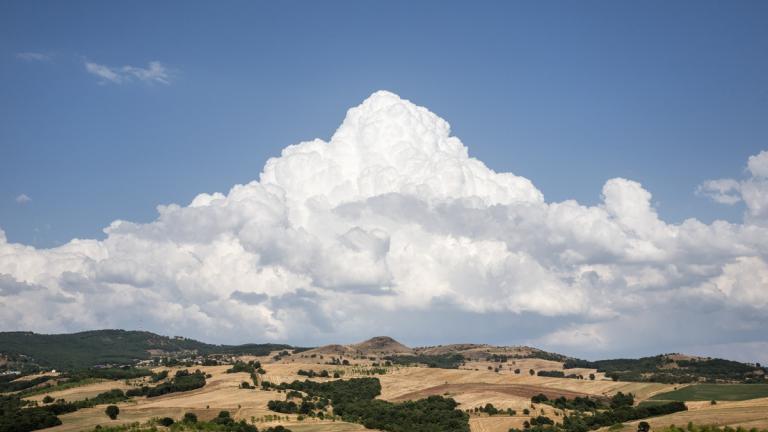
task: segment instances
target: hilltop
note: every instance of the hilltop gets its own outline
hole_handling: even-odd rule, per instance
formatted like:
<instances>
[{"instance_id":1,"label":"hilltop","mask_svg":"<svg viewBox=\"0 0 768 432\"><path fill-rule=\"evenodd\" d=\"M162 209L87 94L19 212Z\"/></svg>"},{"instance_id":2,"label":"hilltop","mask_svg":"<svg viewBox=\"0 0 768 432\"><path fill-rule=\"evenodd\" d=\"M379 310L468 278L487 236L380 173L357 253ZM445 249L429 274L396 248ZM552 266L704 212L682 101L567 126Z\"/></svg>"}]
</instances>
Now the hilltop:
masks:
<instances>
[{"instance_id":1,"label":"hilltop","mask_svg":"<svg viewBox=\"0 0 768 432\"><path fill-rule=\"evenodd\" d=\"M308 350L302 353L303 356L322 355L358 357L384 356L387 355L412 355L414 350L388 336L378 336L359 343L344 345L335 344L327 345Z\"/></svg>"}]
</instances>

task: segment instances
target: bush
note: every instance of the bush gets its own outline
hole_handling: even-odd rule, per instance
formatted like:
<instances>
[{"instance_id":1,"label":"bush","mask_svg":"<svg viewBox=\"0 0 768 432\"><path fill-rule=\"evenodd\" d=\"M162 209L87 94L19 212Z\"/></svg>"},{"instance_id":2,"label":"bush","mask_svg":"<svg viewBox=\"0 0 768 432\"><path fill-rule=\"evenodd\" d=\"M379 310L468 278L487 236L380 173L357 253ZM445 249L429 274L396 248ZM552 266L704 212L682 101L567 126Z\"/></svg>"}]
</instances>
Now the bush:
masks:
<instances>
[{"instance_id":1,"label":"bush","mask_svg":"<svg viewBox=\"0 0 768 432\"><path fill-rule=\"evenodd\" d=\"M168 417L165 417L161 419L160 418L159 423L163 426L168 427L174 424L175 422L172 418Z\"/></svg>"},{"instance_id":2,"label":"bush","mask_svg":"<svg viewBox=\"0 0 768 432\"><path fill-rule=\"evenodd\" d=\"M557 377L561 378L565 377L565 375L563 371L555 370L550 371L544 370L539 370L537 374L538 376L549 377Z\"/></svg>"},{"instance_id":3,"label":"bush","mask_svg":"<svg viewBox=\"0 0 768 432\"><path fill-rule=\"evenodd\" d=\"M530 424L534 426L537 425L554 425L554 421L548 417L544 416L538 416L534 418L531 418L530 423Z\"/></svg>"},{"instance_id":4,"label":"bush","mask_svg":"<svg viewBox=\"0 0 768 432\"><path fill-rule=\"evenodd\" d=\"M184 414L183 419L182 421L186 423L197 423L198 419L196 414L191 412L188 412Z\"/></svg>"},{"instance_id":5,"label":"bush","mask_svg":"<svg viewBox=\"0 0 768 432\"><path fill-rule=\"evenodd\" d=\"M118 407L115 405L108 405L105 410L105 414L112 420L118 419L117 418L117 417L120 411Z\"/></svg>"}]
</instances>

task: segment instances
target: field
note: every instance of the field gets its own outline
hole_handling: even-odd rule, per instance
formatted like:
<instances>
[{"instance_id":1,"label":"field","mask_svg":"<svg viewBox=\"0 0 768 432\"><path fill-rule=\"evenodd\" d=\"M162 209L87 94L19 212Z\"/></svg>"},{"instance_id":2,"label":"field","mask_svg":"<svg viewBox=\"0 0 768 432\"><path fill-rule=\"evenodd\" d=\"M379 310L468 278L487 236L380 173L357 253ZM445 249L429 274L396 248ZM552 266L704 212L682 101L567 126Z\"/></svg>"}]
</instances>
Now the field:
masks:
<instances>
[{"instance_id":1,"label":"field","mask_svg":"<svg viewBox=\"0 0 768 432\"><path fill-rule=\"evenodd\" d=\"M683 426L690 422L697 424L710 424L722 426L742 426L748 429L754 427L760 429L768 428L768 398L761 398L752 400L719 402L715 405L711 405L709 401L695 402L686 402L690 410L669 415L651 418L646 420L653 428L674 425ZM637 428L637 422L626 423L624 430L634 432Z\"/></svg>"},{"instance_id":2,"label":"field","mask_svg":"<svg viewBox=\"0 0 768 432\"><path fill-rule=\"evenodd\" d=\"M531 403L531 396L542 393L548 396L607 398L618 392L633 393L637 402L655 403L659 400L682 399L688 401L689 411L648 419L652 426L683 425L689 422L768 427L768 393L768 385L696 385L675 389L676 385L653 383L625 382L610 380L590 369L569 369L563 371L586 376L595 373L596 380L546 377L529 374L531 370L563 370L560 362L538 359L517 359L503 363L493 363L481 360L469 361L459 369L445 369L409 366L385 367L386 374L376 375L382 386L381 399L397 402L439 395L455 399L463 410L491 404L500 409L513 409L517 414L490 416L473 412L470 416L471 432L506 432L511 428L520 428L533 415L545 415L557 420L566 413L549 405ZM211 375L204 388L152 398L138 397L120 404L120 416L112 422L105 416L103 405L60 416L64 424L50 429L54 432L91 430L97 425L114 425L131 422L145 422L153 418L166 416L179 419L187 412L194 412L201 420L210 420L222 410L228 410L235 419L250 421L260 428L281 424L296 432L348 432L368 430L360 425L336 421L309 419L299 421L296 415L279 414L281 421L272 420L277 414L267 409L268 400L285 398L284 394L258 389L242 389L238 387L242 381L251 382L248 373L226 374L227 366L194 366ZM326 365L329 355L311 357L311 353L305 357L291 356L276 361L270 356L242 357L243 360L259 360L266 371L265 380L276 383L306 379L298 374L299 369L339 371L346 378L365 376L372 362L371 358L349 358L357 366ZM125 381L100 381L32 396L27 399L39 401L46 395L71 401L89 398L113 388L127 389L140 383L141 379L127 385ZM636 422L626 424L624 428L627 432L636 430ZM523 409L529 409L532 413L524 416ZM715 406L710 403L711 398L719 401ZM170 368L171 374L179 368Z\"/></svg>"},{"instance_id":3,"label":"field","mask_svg":"<svg viewBox=\"0 0 768 432\"><path fill-rule=\"evenodd\" d=\"M759 398L768 397L768 384L697 384L678 389L673 391L655 395L650 399L659 400L690 401L740 401Z\"/></svg>"}]
</instances>

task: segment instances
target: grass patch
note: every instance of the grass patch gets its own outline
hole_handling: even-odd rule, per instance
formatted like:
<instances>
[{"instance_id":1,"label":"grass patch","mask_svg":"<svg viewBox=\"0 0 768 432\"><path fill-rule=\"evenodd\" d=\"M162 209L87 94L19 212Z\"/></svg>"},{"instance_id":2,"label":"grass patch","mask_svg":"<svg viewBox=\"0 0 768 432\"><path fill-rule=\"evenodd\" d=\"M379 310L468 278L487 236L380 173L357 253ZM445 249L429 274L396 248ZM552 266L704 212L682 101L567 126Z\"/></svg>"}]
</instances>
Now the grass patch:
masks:
<instances>
[{"instance_id":1,"label":"grass patch","mask_svg":"<svg viewBox=\"0 0 768 432\"><path fill-rule=\"evenodd\" d=\"M694 401L706 401L710 400L729 401L737 401L768 397L768 384L697 384L669 392L658 394L650 398L651 400Z\"/></svg>"}]
</instances>

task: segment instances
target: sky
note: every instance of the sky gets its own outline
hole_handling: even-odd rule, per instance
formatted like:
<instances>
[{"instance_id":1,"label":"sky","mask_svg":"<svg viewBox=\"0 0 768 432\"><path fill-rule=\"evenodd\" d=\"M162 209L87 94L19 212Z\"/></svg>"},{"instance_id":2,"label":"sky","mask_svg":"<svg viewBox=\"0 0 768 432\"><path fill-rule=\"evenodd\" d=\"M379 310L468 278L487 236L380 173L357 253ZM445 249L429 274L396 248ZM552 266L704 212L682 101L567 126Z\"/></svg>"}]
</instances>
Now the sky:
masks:
<instances>
[{"instance_id":1,"label":"sky","mask_svg":"<svg viewBox=\"0 0 768 432\"><path fill-rule=\"evenodd\" d=\"M456 342L527 343L589 358L682 351L768 362L768 238L768 89L768 5L764 2L270 2L186 3L22 2L0 1L0 312L0 330L71 331L114 326L193 336L210 342L283 341L306 345L355 341L385 333L412 345Z\"/></svg>"}]
</instances>

